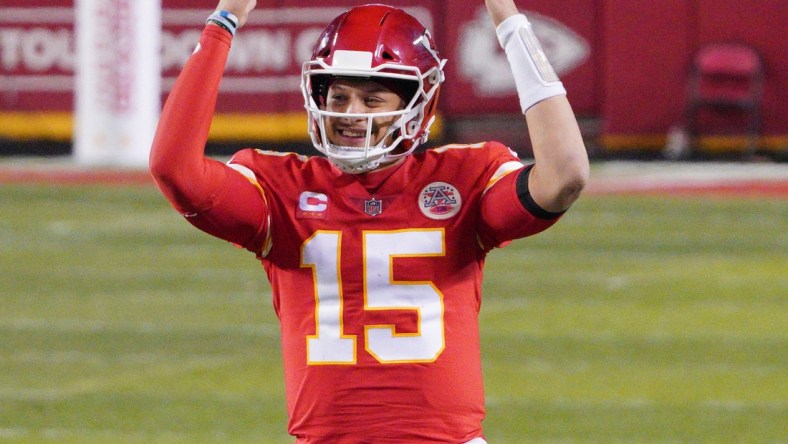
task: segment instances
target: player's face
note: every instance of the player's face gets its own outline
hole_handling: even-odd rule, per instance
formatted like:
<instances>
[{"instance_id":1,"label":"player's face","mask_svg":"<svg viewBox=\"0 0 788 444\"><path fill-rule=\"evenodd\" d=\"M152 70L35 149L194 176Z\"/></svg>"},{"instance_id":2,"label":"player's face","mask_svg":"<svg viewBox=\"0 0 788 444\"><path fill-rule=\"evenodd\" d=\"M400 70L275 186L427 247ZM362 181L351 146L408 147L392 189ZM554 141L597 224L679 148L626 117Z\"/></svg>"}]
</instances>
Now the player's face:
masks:
<instances>
[{"instance_id":1,"label":"player's face","mask_svg":"<svg viewBox=\"0 0 788 444\"><path fill-rule=\"evenodd\" d=\"M379 83L365 79L337 79L332 82L328 89L325 106L325 111L347 113L378 113L396 111L402 109L405 104L397 94ZM330 142L338 146L361 147L365 146L369 119L360 117L328 117L326 132ZM370 145L374 146L384 138L388 129L397 117L375 117L371 123L372 127Z\"/></svg>"}]
</instances>

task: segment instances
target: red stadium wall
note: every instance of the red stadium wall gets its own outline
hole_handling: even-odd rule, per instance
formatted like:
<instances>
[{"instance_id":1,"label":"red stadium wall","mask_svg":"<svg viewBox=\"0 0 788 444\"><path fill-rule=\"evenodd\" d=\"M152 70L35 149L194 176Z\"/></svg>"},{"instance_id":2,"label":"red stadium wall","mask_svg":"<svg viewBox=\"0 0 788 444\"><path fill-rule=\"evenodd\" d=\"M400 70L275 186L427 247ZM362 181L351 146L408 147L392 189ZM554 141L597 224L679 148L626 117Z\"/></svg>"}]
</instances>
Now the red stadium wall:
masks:
<instances>
[{"instance_id":1,"label":"red stadium wall","mask_svg":"<svg viewBox=\"0 0 788 444\"><path fill-rule=\"evenodd\" d=\"M666 129L680 121L685 104L687 75L691 54L703 44L724 41L739 41L755 46L765 61L765 75L763 113L764 143L768 149L788 150L788 115L780 104L788 101L788 60L785 56L785 43L788 39L788 2L781 0L735 1L697 0L662 0L658 2L643 0L601 0L603 19L601 29L601 84L596 85L605 92L599 104L603 126L601 143L610 149L625 148L635 145L662 146Z\"/></svg>"},{"instance_id":2,"label":"red stadium wall","mask_svg":"<svg viewBox=\"0 0 788 444\"><path fill-rule=\"evenodd\" d=\"M788 115L780 105L788 100L788 59L784 56L788 3L782 0L662 0L657 2L642 0L530 0L519 4L528 12L547 51L562 78L578 116L600 121L599 145L608 150L662 147L666 131L681 119L685 103L687 69L691 53L702 44L715 41L738 40L754 45L765 59L764 142L770 149L783 150L788 146ZM301 94L298 90L300 66L318 32L337 12L363 2L344 0L307 1L303 0L261 1L247 28L237 37L218 104L218 115L212 133L214 138L279 141L306 140ZM0 6L0 138L70 140L72 123L74 52L73 0L4 0ZM448 58L447 81L440 100L444 124L478 116L518 114L518 104L503 53L499 50L481 1L453 0L391 0L391 4L404 7L431 27L444 57ZM163 98L192 49L202 21L215 4L214 0L163 0Z\"/></svg>"}]
</instances>

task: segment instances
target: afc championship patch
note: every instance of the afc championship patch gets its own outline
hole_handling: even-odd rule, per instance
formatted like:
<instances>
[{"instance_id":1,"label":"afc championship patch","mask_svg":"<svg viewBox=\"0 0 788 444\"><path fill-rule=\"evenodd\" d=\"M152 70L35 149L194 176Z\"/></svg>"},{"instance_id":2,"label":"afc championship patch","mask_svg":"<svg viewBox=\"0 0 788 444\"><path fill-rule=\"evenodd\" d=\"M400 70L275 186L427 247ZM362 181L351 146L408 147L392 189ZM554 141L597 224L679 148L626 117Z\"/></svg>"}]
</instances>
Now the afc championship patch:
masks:
<instances>
[{"instance_id":1,"label":"afc championship patch","mask_svg":"<svg viewBox=\"0 0 788 444\"><path fill-rule=\"evenodd\" d=\"M418 204L420 209L425 216L432 219L441 220L450 218L458 213L461 207L462 201L459 191L452 185L444 182L433 182L425 187L420 194Z\"/></svg>"}]
</instances>

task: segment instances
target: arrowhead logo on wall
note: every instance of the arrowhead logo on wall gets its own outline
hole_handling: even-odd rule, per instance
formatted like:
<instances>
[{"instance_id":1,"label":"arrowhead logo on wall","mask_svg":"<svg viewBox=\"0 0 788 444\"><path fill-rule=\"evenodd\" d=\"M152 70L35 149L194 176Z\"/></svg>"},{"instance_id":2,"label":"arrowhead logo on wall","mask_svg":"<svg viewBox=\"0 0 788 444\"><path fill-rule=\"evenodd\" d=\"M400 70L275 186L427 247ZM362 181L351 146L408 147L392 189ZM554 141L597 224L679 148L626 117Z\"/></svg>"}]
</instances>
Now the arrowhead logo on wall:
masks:
<instances>
[{"instance_id":1,"label":"arrowhead logo on wall","mask_svg":"<svg viewBox=\"0 0 788 444\"><path fill-rule=\"evenodd\" d=\"M458 45L459 57L459 75L473 83L476 95L483 97L509 96L516 93L515 83L505 54L499 45L494 33L490 29L492 25L485 8L481 7L474 20L467 23L460 32ZM585 39L557 20L531 11L524 11L541 43L544 50L554 69L559 76L569 72L584 62L590 56L590 46Z\"/></svg>"}]
</instances>

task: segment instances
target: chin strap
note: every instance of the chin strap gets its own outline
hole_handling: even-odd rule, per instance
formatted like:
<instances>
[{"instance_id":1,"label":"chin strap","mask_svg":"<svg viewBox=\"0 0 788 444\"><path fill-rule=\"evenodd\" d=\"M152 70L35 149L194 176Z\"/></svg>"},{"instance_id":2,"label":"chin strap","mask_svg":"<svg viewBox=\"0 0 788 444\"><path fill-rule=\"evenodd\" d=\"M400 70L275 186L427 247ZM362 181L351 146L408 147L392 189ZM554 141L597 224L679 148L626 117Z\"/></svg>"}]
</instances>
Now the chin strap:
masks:
<instances>
[{"instance_id":1,"label":"chin strap","mask_svg":"<svg viewBox=\"0 0 788 444\"><path fill-rule=\"evenodd\" d=\"M377 169L381 163L381 159L371 160L366 160L352 164L336 158L329 157L329 161L337 168L343 172L350 174L362 174Z\"/></svg>"}]
</instances>

